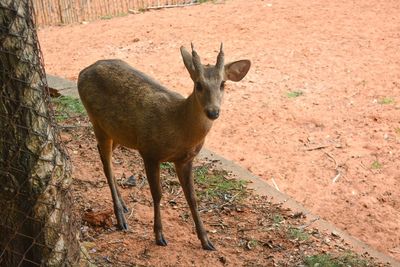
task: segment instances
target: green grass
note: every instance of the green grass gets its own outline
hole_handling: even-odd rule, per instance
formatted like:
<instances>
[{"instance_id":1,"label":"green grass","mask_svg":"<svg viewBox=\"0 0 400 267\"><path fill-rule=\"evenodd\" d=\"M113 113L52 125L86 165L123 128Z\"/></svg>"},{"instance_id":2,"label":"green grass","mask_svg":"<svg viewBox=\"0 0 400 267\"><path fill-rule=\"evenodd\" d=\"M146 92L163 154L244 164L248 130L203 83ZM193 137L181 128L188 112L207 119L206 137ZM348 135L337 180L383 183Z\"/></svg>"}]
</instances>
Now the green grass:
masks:
<instances>
[{"instance_id":1,"label":"green grass","mask_svg":"<svg viewBox=\"0 0 400 267\"><path fill-rule=\"evenodd\" d=\"M160 165L160 169L165 170L173 170L174 168L174 164L170 162L162 162Z\"/></svg>"},{"instance_id":2,"label":"green grass","mask_svg":"<svg viewBox=\"0 0 400 267\"><path fill-rule=\"evenodd\" d=\"M308 233L304 232L304 230L292 227L288 229L288 235L290 239L295 239L300 241L304 241L309 239L309 237L310 237Z\"/></svg>"},{"instance_id":3,"label":"green grass","mask_svg":"<svg viewBox=\"0 0 400 267\"><path fill-rule=\"evenodd\" d=\"M399 135L400 135L400 127L396 127L398 128L395 128L395 132Z\"/></svg>"},{"instance_id":4,"label":"green grass","mask_svg":"<svg viewBox=\"0 0 400 267\"><path fill-rule=\"evenodd\" d=\"M296 98L303 95L304 93L304 92L300 90L295 90L297 91L288 91L286 94L287 97L290 98Z\"/></svg>"},{"instance_id":5,"label":"green grass","mask_svg":"<svg viewBox=\"0 0 400 267\"><path fill-rule=\"evenodd\" d=\"M258 246L259 245L259 241L254 239L250 240L247 242L246 247L247 249L251 250Z\"/></svg>"},{"instance_id":6,"label":"green grass","mask_svg":"<svg viewBox=\"0 0 400 267\"><path fill-rule=\"evenodd\" d=\"M393 104L395 102L393 98L389 97L384 97L378 100L378 102L379 104L384 105Z\"/></svg>"},{"instance_id":7,"label":"green grass","mask_svg":"<svg viewBox=\"0 0 400 267\"><path fill-rule=\"evenodd\" d=\"M226 200L234 202L244 199L247 194L246 190L246 186L247 182L243 180L233 179L226 178L228 172L219 170L210 170L208 165L207 165L196 168L194 171L195 183L201 188L198 191L199 198L203 199L205 198L213 200L214 199Z\"/></svg>"},{"instance_id":8,"label":"green grass","mask_svg":"<svg viewBox=\"0 0 400 267\"><path fill-rule=\"evenodd\" d=\"M68 96L60 96L60 97L52 99L52 103L55 109L55 115L58 122L63 121L71 117L86 115L86 112L84 107L79 99Z\"/></svg>"},{"instance_id":9,"label":"green grass","mask_svg":"<svg viewBox=\"0 0 400 267\"><path fill-rule=\"evenodd\" d=\"M127 13L118 13L120 14L112 15L105 15L100 17L101 20L109 20L115 17L121 17L126 16L129 14Z\"/></svg>"},{"instance_id":10,"label":"green grass","mask_svg":"<svg viewBox=\"0 0 400 267\"><path fill-rule=\"evenodd\" d=\"M285 219L281 216L283 215L278 214L274 214L272 218L273 224L276 225L280 225L284 220Z\"/></svg>"},{"instance_id":11,"label":"green grass","mask_svg":"<svg viewBox=\"0 0 400 267\"><path fill-rule=\"evenodd\" d=\"M371 266L368 262L368 261L357 256L349 252L348 252L343 255L338 257L333 257L332 255L328 254L319 254L311 256L307 256L304 260L305 265L309 267L317 267L315 266L322 267L364 267Z\"/></svg>"},{"instance_id":12,"label":"green grass","mask_svg":"<svg viewBox=\"0 0 400 267\"><path fill-rule=\"evenodd\" d=\"M384 165L377 160L376 160L371 164L371 168L374 169L381 169L383 166Z\"/></svg>"},{"instance_id":13,"label":"green grass","mask_svg":"<svg viewBox=\"0 0 400 267\"><path fill-rule=\"evenodd\" d=\"M113 18L113 16L109 15L104 15L106 16L101 16L100 19L103 20L108 20Z\"/></svg>"}]
</instances>

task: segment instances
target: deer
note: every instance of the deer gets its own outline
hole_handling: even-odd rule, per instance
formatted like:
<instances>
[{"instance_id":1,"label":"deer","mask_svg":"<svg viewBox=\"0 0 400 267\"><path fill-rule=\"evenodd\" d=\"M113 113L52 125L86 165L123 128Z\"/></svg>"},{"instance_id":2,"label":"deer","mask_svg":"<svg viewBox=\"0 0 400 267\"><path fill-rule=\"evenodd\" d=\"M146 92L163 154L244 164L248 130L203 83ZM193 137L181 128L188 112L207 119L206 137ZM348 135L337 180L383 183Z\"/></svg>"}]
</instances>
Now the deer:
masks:
<instances>
[{"instance_id":1,"label":"deer","mask_svg":"<svg viewBox=\"0 0 400 267\"><path fill-rule=\"evenodd\" d=\"M194 158L200 151L213 123L220 115L220 108L226 80L237 82L243 79L249 71L251 62L246 59L225 64L222 42L215 65L203 65L192 43L192 54L182 46L180 50L183 62L194 84L192 93L186 98L179 94L168 89L152 78L132 67L127 63L118 59L100 60L82 70L79 74L78 81L78 92L93 127L99 154L111 193L118 229L123 230L128 230L128 225L124 213L128 212L128 208L118 189L112 168L112 152L118 145L137 150L142 158L153 201L154 215L153 228L156 245L167 246L167 242L164 237L160 209L162 190L160 182L160 163L165 162L173 162L178 179L194 220L197 236L204 250L216 250L209 238L199 214L194 186L194 180L192 170Z\"/></svg>"}]
</instances>

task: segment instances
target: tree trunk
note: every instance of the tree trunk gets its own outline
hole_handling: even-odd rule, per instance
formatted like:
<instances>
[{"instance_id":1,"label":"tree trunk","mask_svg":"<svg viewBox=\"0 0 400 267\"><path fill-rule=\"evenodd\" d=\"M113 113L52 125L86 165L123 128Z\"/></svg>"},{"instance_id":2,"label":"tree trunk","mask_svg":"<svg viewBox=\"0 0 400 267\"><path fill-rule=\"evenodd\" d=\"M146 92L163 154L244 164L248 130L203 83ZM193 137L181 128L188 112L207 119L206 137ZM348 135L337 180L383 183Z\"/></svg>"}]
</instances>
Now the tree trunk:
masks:
<instances>
[{"instance_id":1,"label":"tree trunk","mask_svg":"<svg viewBox=\"0 0 400 267\"><path fill-rule=\"evenodd\" d=\"M49 98L42 59L33 18L33 10L31 0L0 0L0 7L0 195L0 266L66 266L75 265L79 258L79 247L76 224L71 211L71 196L68 190L71 184L70 163L59 140L58 131L53 120L53 113L49 108Z\"/></svg>"}]
</instances>

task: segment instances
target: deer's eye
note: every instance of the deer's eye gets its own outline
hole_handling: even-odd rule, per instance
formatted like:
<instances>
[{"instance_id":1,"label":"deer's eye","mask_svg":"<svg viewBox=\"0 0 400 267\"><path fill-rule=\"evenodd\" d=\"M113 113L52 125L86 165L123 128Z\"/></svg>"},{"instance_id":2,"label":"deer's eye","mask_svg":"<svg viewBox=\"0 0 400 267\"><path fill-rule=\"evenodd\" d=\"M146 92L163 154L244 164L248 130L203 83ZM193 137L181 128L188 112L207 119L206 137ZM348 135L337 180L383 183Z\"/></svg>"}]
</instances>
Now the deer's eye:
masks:
<instances>
[{"instance_id":1,"label":"deer's eye","mask_svg":"<svg viewBox=\"0 0 400 267\"><path fill-rule=\"evenodd\" d=\"M201 92L203 89L203 88L200 82L196 82L195 87L197 91Z\"/></svg>"},{"instance_id":2,"label":"deer's eye","mask_svg":"<svg viewBox=\"0 0 400 267\"><path fill-rule=\"evenodd\" d=\"M220 85L220 90L224 90L225 86L225 81L222 81Z\"/></svg>"}]
</instances>

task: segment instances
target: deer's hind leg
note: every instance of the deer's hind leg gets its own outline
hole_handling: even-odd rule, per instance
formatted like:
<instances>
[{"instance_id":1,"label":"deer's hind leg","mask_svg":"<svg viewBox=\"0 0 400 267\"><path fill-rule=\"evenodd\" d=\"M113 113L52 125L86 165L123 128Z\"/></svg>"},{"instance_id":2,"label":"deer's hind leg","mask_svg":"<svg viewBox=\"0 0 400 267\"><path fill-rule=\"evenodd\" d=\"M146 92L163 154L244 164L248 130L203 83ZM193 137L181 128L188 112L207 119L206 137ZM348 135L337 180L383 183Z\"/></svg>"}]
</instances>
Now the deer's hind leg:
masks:
<instances>
[{"instance_id":1,"label":"deer's hind leg","mask_svg":"<svg viewBox=\"0 0 400 267\"><path fill-rule=\"evenodd\" d=\"M104 171L111 193L114 205L114 212L117 219L118 227L123 230L128 230L128 225L124 215L124 211L127 210L125 203L122 199L117 187L113 173L112 169L112 165L111 161L113 148L113 140L100 130L94 127L96 138L98 142L98 148Z\"/></svg>"},{"instance_id":2,"label":"deer's hind leg","mask_svg":"<svg viewBox=\"0 0 400 267\"><path fill-rule=\"evenodd\" d=\"M122 197L118 188L118 185L116 181L115 176L113 176L114 182L116 188L117 194L119 198L123 208L124 213L130 212L129 211L129 210L125 202ZM112 151L114 151L118 146L118 144L117 143L113 141L112 144Z\"/></svg>"}]
</instances>

